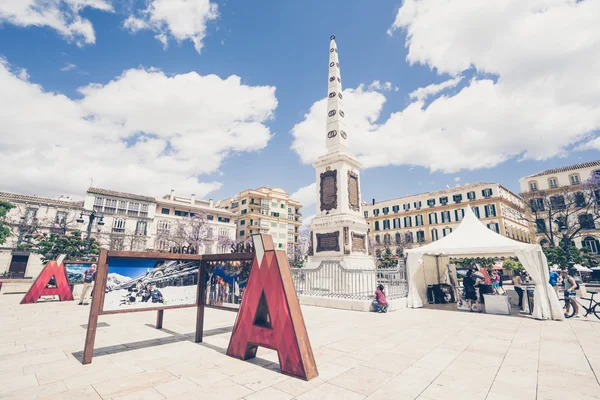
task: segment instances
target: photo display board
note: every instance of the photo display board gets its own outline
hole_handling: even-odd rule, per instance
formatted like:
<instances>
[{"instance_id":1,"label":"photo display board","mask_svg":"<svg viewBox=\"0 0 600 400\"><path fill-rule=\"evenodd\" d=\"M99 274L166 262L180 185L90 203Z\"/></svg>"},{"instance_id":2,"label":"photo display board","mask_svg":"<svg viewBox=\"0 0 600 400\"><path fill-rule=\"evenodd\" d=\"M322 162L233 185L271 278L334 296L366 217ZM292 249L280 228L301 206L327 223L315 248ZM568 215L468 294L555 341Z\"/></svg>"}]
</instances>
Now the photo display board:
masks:
<instances>
[{"instance_id":1,"label":"photo display board","mask_svg":"<svg viewBox=\"0 0 600 400\"><path fill-rule=\"evenodd\" d=\"M201 257L179 254L159 254L149 257L138 257L112 255L110 251L106 264L104 295L102 303L101 313L109 313L163 309L198 305L198 282L201 263Z\"/></svg>"},{"instance_id":2,"label":"photo display board","mask_svg":"<svg viewBox=\"0 0 600 400\"><path fill-rule=\"evenodd\" d=\"M235 260L229 261L211 260L204 260L204 275L203 280L205 287L205 299L204 304L208 307L219 307L237 309L240 307L248 281L249 276L252 265L252 260Z\"/></svg>"},{"instance_id":3,"label":"photo display board","mask_svg":"<svg viewBox=\"0 0 600 400\"><path fill-rule=\"evenodd\" d=\"M73 285L85 283L83 282L84 276L86 270L90 269L92 264L97 264L97 262L83 261L69 261L65 260L63 263L65 267L69 283Z\"/></svg>"}]
</instances>

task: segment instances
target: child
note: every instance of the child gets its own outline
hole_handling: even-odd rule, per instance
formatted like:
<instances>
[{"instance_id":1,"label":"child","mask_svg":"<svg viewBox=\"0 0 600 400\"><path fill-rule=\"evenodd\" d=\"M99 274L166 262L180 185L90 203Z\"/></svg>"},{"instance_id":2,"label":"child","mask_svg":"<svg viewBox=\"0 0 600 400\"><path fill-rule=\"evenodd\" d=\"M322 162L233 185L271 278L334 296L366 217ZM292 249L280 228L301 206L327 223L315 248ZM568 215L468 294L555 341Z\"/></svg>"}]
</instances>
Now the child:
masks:
<instances>
[{"instance_id":1,"label":"child","mask_svg":"<svg viewBox=\"0 0 600 400\"><path fill-rule=\"evenodd\" d=\"M498 271L494 271L492 275L492 287L494 294L499 294L499 289L500 275L496 272Z\"/></svg>"},{"instance_id":2,"label":"child","mask_svg":"<svg viewBox=\"0 0 600 400\"><path fill-rule=\"evenodd\" d=\"M375 293L374 299L372 303L373 306L375 310L375 312L386 313L387 311L388 305L389 307L384 291L384 286L381 284L379 284Z\"/></svg>"}]
</instances>

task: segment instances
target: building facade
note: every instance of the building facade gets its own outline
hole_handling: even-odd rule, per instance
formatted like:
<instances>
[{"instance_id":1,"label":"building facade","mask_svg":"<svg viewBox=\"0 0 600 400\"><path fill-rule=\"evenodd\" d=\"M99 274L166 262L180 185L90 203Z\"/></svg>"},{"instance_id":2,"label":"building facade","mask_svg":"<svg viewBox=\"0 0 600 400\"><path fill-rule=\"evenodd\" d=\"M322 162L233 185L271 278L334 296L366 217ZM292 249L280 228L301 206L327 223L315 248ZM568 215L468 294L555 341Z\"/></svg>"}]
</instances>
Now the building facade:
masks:
<instances>
[{"instance_id":1,"label":"building facade","mask_svg":"<svg viewBox=\"0 0 600 400\"><path fill-rule=\"evenodd\" d=\"M544 233L553 226L551 220L542 217L544 213L539 210L547 202L546 209L553 206L574 207L573 218L576 218L581 230L573 241L578 248L586 247L595 255L600 255L600 221L598 215L600 204L600 188L584 188L586 184L594 174L600 175L600 160L551 169L520 178L519 183L523 197L529 200L528 211L531 215L538 212L540 218L536 220L535 229L536 241L544 246L548 241L548 235ZM578 206L578 195L581 202Z\"/></svg>"},{"instance_id":2,"label":"building facade","mask_svg":"<svg viewBox=\"0 0 600 400\"><path fill-rule=\"evenodd\" d=\"M63 234L69 231L80 229L76 221L83 208L83 201L73 201L68 198L53 199L12 193L0 192L0 200L9 202L15 206L4 218L11 231L11 235L5 243L0 246L0 274L12 278L37 277L43 266L40 256L26 251L19 250L19 244L25 244L28 235L50 233Z\"/></svg>"},{"instance_id":3,"label":"building facade","mask_svg":"<svg viewBox=\"0 0 600 400\"><path fill-rule=\"evenodd\" d=\"M532 237L527 220L523 217L524 202L520 197L497 183L477 183L459 186L443 190L415 195L363 205L364 214L369 224L369 235L377 256L383 252L400 255L403 249L421 246L446 236L458 227L464 215L464 210L468 204L474 213L489 229L513 239L524 242L531 242Z\"/></svg>"},{"instance_id":4,"label":"building facade","mask_svg":"<svg viewBox=\"0 0 600 400\"><path fill-rule=\"evenodd\" d=\"M252 234L267 233L271 235L276 248L291 253L298 242L299 229L302 225L301 218L301 204L291 198L286 191L281 188L271 188L267 186L254 189L245 190L238 195L218 202L216 206L221 209L230 211L234 216L237 229L236 240L241 241L248 239Z\"/></svg>"}]
</instances>

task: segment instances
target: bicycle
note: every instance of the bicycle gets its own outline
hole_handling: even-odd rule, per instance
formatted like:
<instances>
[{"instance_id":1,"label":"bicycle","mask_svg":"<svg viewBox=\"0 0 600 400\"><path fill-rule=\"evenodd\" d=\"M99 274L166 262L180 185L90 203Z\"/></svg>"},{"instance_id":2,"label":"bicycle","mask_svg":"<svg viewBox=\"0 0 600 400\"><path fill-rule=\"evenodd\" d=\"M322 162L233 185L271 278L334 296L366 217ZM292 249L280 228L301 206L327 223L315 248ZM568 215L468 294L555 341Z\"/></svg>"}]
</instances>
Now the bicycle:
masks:
<instances>
[{"instance_id":1,"label":"bicycle","mask_svg":"<svg viewBox=\"0 0 600 400\"><path fill-rule=\"evenodd\" d=\"M574 316L575 310L574 302L577 302L578 305L586 311L584 317L587 317L591 312L600 320L600 302L594 300L594 295L599 292L589 291L586 293L591 294L591 298L581 298L581 300L589 300L589 305L587 307L578 301L576 297L561 298L560 301L562 305L563 314L564 314L566 318L570 318Z\"/></svg>"}]
</instances>

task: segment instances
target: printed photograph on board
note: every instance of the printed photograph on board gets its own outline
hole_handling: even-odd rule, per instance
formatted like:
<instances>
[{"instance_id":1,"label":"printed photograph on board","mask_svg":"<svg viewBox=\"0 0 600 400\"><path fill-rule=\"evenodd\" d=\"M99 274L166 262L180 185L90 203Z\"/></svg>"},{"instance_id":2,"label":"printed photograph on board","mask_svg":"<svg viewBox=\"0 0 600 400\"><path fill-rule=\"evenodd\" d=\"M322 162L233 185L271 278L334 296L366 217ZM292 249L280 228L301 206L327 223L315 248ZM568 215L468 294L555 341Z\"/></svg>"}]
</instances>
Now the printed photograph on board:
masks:
<instances>
[{"instance_id":1,"label":"printed photograph on board","mask_svg":"<svg viewBox=\"0 0 600 400\"><path fill-rule=\"evenodd\" d=\"M84 283L84 277L86 270L90 269L91 263L74 263L64 262L67 274L67 277L70 284L80 284Z\"/></svg>"},{"instance_id":2,"label":"printed photograph on board","mask_svg":"<svg viewBox=\"0 0 600 400\"><path fill-rule=\"evenodd\" d=\"M222 306L236 308L240 306L247 283L251 266L251 262L245 261L229 261L227 262L210 262L207 266L207 274L204 280L206 287L206 305Z\"/></svg>"},{"instance_id":3,"label":"printed photograph on board","mask_svg":"<svg viewBox=\"0 0 600 400\"><path fill-rule=\"evenodd\" d=\"M108 272L104 302L103 311L147 308L164 306L191 305L196 304L197 294L198 272L200 265L200 260L173 260L118 258L109 258L108 263Z\"/></svg>"}]
</instances>

